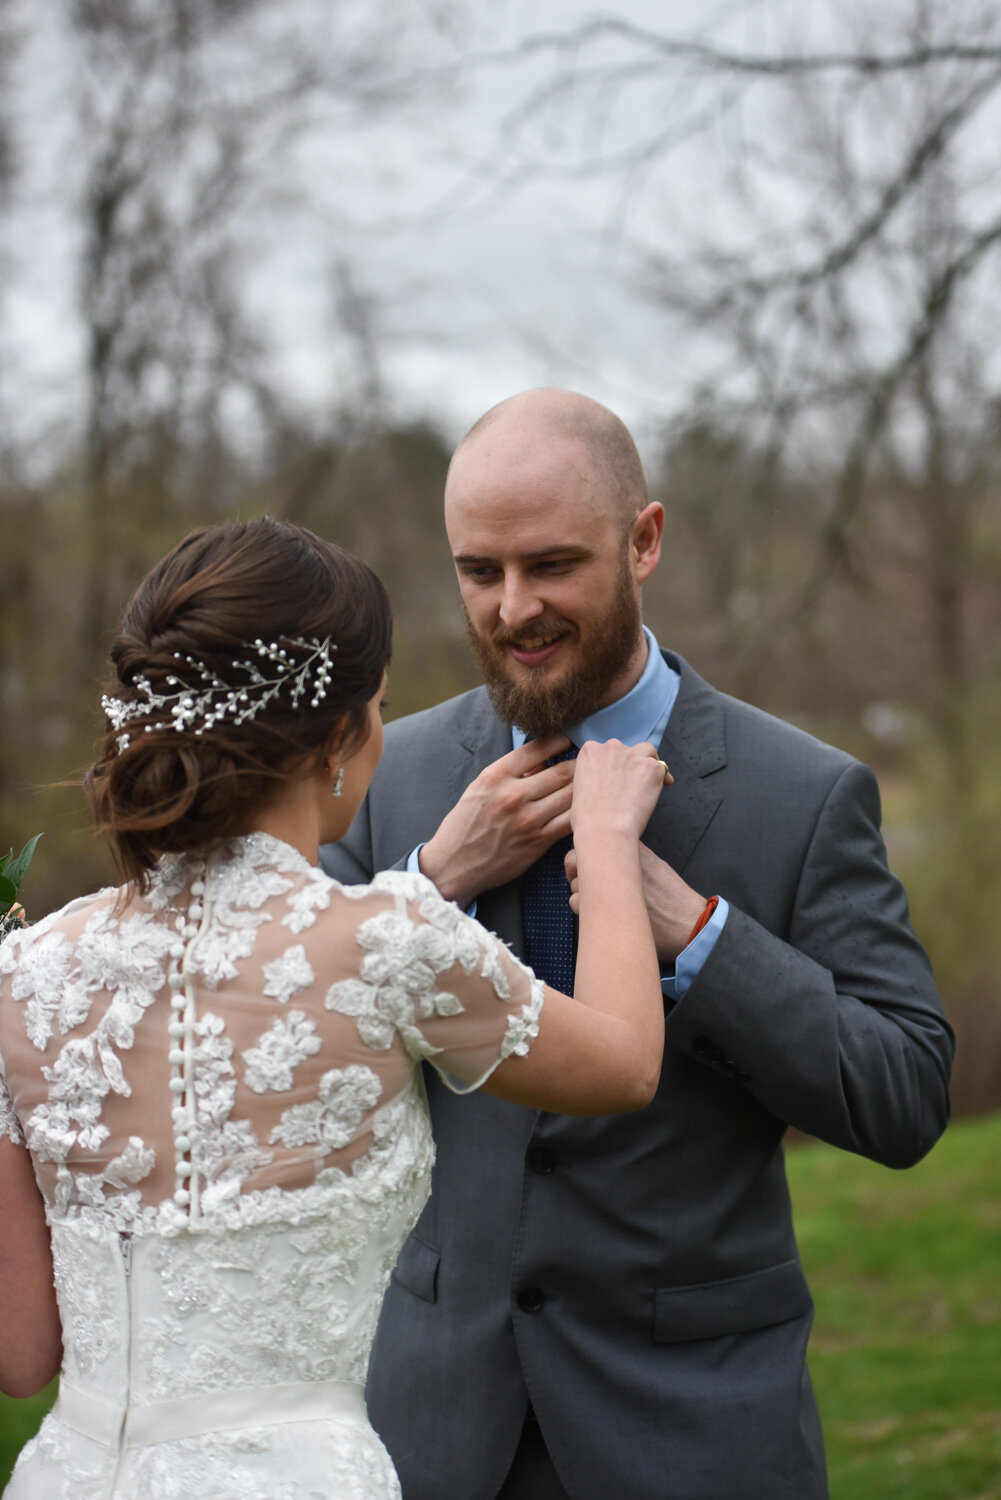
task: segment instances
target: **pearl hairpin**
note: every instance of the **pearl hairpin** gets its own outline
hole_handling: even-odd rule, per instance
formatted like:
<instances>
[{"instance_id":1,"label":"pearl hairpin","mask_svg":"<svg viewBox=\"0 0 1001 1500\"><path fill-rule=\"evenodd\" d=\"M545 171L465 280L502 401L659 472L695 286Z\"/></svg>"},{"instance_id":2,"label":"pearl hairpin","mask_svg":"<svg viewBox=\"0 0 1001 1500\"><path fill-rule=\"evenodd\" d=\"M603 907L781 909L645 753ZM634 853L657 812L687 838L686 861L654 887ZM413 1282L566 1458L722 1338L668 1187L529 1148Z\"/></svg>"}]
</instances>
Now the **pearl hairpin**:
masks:
<instances>
[{"instance_id":1,"label":"pearl hairpin","mask_svg":"<svg viewBox=\"0 0 1001 1500\"><path fill-rule=\"evenodd\" d=\"M194 687L175 674L165 677L166 685L177 691L158 694L144 674L138 674L130 684L137 696L130 701L104 694L100 703L114 730L123 730L115 737L119 754L129 747L132 738L123 725L166 709L168 716L143 725L144 734L164 729L191 731L199 737L225 718L238 725L256 717L280 692L287 692L293 707L297 707L308 690L310 707L317 708L322 703L332 676L331 654L338 648L330 639L287 637L285 645L259 638L245 646L252 659L234 659L232 669L245 673L248 681L236 685L227 682L204 662L192 655L174 652L175 659L192 669L201 681ZM298 664L288 646L309 652ZM272 670L268 676L259 662Z\"/></svg>"}]
</instances>

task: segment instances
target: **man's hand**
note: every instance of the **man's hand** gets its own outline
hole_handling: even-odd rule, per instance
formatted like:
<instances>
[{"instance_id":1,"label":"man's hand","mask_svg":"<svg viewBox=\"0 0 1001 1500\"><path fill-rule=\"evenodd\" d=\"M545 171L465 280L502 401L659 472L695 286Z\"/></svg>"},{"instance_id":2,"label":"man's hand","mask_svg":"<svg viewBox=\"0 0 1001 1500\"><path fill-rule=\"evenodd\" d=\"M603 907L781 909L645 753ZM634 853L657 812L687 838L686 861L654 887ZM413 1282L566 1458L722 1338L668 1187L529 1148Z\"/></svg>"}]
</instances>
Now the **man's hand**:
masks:
<instances>
[{"instance_id":1,"label":"man's hand","mask_svg":"<svg viewBox=\"0 0 1001 1500\"><path fill-rule=\"evenodd\" d=\"M548 768L545 761L570 747L566 736L556 735L528 742L492 763L474 780L419 854L420 869L436 884L442 895L464 907L483 891L519 877L559 838L571 832L570 812L575 761L567 760Z\"/></svg>"},{"instance_id":2,"label":"man's hand","mask_svg":"<svg viewBox=\"0 0 1001 1500\"><path fill-rule=\"evenodd\" d=\"M643 877L645 898L658 957L663 962L674 962L687 944L689 935L705 908L706 899L687 885L671 866L641 843L640 848L640 864ZM571 886L570 905L575 914L580 909L577 881L577 861L575 851L571 848L565 859L566 874Z\"/></svg>"}]
</instances>

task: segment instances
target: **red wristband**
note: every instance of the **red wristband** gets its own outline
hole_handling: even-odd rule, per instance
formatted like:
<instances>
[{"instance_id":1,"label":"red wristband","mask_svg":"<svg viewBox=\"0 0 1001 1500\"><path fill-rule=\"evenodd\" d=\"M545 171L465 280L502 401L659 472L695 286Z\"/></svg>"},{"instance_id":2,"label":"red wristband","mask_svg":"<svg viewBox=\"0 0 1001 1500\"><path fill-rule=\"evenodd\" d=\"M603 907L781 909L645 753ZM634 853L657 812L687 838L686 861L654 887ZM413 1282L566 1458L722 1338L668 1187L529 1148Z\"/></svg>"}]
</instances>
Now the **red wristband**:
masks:
<instances>
[{"instance_id":1,"label":"red wristband","mask_svg":"<svg viewBox=\"0 0 1001 1500\"><path fill-rule=\"evenodd\" d=\"M693 928L686 943L690 944L701 930L704 928L712 916L718 905L719 900L719 896L713 896L708 901L700 917Z\"/></svg>"}]
</instances>

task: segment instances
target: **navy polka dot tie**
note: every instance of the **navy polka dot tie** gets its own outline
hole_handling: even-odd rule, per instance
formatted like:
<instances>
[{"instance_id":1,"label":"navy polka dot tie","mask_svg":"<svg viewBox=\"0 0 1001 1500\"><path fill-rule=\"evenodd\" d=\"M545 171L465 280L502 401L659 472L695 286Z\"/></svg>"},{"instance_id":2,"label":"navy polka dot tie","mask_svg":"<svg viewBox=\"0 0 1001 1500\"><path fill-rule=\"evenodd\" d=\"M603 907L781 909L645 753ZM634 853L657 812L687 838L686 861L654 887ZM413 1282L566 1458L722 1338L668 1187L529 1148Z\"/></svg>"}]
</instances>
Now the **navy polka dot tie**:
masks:
<instances>
[{"instance_id":1,"label":"navy polka dot tie","mask_svg":"<svg viewBox=\"0 0 1001 1500\"><path fill-rule=\"evenodd\" d=\"M568 835L556 841L523 875L521 885L521 901L526 960L539 978L552 987L572 996L576 953L574 918L568 903L570 891L564 868L564 857L572 845L572 837ZM573 747L548 761L549 765L577 757L578 747Z\"/></svg>"}]
</instances>

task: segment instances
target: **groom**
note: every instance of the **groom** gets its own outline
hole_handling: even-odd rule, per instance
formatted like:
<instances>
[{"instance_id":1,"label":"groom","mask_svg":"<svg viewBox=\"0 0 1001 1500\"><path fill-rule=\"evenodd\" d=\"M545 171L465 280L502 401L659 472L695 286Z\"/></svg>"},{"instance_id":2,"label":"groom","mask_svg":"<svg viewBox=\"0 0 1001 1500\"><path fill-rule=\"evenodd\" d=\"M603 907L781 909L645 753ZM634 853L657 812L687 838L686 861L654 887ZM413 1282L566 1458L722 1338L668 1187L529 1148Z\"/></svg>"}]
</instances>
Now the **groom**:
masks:
<instances>
[{"instance_id":1,"label":"groom","mask_svg":"<svg viewBox=\"0 0 1001 1500\"><path fill-rule=\"evenodd\" d=\"M448 473L444 513L470 634L487 686L387 727L384 759L347 839L323 850L326 869L347 883L392 866L419 868L555 982L572 969L573 931L560 864L572 793L573 758L547 764L555 752L593 737L655 742L674 775L644 833L644 878L664 976L666 1044L659 1094L642 1113L590 1120L541 1114L481 1094L459 1099L428 1077L437 1158L432 1198L400 1257L381 1317L368 1383L370 1413L400 1472L405 1500L609 1500L820 1500L827 1493L821 1433L804 1360L812 1307L794 1241L781 1144L787 1124L896 1168L918 1161L945 1128L952 1043L924 953L909 927L905 894L886 866L873 775L845 754L715 690L641 628L641 586L659 561L664 509L648 501L637 451L621 422L597 403L566 392L534 390L490 410L461 442Z\"/></svg>"}]
</instances>

